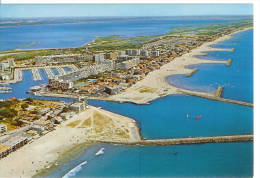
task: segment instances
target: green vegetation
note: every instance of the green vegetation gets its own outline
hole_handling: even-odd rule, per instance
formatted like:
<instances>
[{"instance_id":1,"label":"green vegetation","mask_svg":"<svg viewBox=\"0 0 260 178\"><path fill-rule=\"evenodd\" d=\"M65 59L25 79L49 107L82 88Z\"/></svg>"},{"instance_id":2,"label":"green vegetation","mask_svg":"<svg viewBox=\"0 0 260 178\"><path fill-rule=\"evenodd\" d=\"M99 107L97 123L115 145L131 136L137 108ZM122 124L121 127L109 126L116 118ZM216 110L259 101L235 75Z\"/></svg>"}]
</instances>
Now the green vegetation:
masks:
<instances>
[{"instance_id":1,"label":"green vegetation","mask_svg":"<svg viewBox=\"0 0 260 178\"><path fill-rule=\"evenodd\" d=\"M22 109L25 109L29 107L29 104L25 103L24 102L21 106Z\"/></svg>"},{"instance_id":2,"label":"green vegetation","mask_svg":"<svg viewBox=\"0 0 260 178\"><path fill-rule=\"evenodd\" d=\"M15 118L13 117L17 116L17 111L11 108L6 107L2 107L1 109L0 107L0 117L3 118Z\"/></svg>"},{"instance_id":3,"label":"green vegetation","mask_svg":"<svg viewBox=\"0 0 260 178\"><path fill-rule=\"evenodd\" d=\"M145 42L149 41L151 37L144 36L140 36L133 38L121 38L117 35L111 35L113 36L105 37L99 37L92 43L91 44L92 49L95 50L116 50L133 49L140 48Z\"/></svg>"},{"instance_id":4,"label":"green vegetation","mask_svg":"<svg viewBox=\"0 0 260 178\"><path fill-rule=\"evenodd\" d=\"M39 43L35 42L32 42L21 46L16 47L16 49L20 49L28 47L33 46Z\"/></svg>"}]
</instances>

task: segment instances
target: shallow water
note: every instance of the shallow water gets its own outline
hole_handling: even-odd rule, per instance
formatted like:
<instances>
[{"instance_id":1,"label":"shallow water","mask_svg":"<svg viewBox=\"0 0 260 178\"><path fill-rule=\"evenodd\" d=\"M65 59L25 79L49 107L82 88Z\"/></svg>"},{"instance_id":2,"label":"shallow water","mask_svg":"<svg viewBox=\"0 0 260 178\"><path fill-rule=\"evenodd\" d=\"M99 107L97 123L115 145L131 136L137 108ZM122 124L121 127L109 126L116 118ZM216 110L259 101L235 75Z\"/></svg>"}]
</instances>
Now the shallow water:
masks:
<instances>
[{"instance_id":1,"label":"shallow water","mask_svg":"<svg viewBox=\"0 0 260 178\"><path fill-rule=\"evenodd\" d=\"M64 165L48 176L49 177L60 177L66 174L70 170L87 159L88 163L76 171L74 177L177 177L199 177L203 176L210 177L247 177L252 176L253 164L252 166L253 156L253 143L226 143L224 144L210 144L167 146L131 146L109 145L104 144L100 145L94 145L87 149L87 151L77 157ZM95 153L102 147L106 148L104 155L95 156Z\"/></svg>"},{"instance_id":2,"label":"shallow water","mask_svg":"<svg viewBox=\"0 0 260 178\"><path fill-rule=\"evenodd\" d=\"M201 64L190 66L190 68L198 68L199 70L189 78L184 75L178 75L170 76L166 79L169 83L177 87L192 90L210 92L215 92L218 86L223 86L224 90L222 96L225 98L229 98L253 103L253 30L249 30L244 32L233 35L231 39L228 40L213 46L221 48L235 48L235 52L219 51L211 52L206 56L200 56L200 57L208 59L226 60L230 58L233 60L231 66L227 66L223 64Z\"/></svg>"}]
</instances>

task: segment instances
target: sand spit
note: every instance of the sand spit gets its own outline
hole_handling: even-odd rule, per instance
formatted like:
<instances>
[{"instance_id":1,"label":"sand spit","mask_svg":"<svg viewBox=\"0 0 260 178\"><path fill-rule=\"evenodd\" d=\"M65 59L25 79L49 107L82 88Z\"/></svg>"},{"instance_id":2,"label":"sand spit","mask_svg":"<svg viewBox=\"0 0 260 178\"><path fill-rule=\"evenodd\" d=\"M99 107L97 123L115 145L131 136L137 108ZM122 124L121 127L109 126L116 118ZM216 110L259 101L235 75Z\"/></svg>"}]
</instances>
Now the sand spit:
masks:
<instances>
[{"instance_id":1,"label":"sand spit","mask_svg":"<svg viewBox=\"0 0 260 178\"><path fill-rule=\"evenodd\" d=\"M103 110L95 107L90 106L87 110L78 114L73 118L64 122L53 131L26 145L4 158L0 159L0 177L31 177L40 171L53 165L58 158L71 150L78 145L95 141L95 140L117 142L136 142L140 140L139 129L138 129L134 120L126 117ZM88 120L90 120L92 124L88 125ZM107 125L109 127L103 127Z\"/></svg>"}]
</instances>

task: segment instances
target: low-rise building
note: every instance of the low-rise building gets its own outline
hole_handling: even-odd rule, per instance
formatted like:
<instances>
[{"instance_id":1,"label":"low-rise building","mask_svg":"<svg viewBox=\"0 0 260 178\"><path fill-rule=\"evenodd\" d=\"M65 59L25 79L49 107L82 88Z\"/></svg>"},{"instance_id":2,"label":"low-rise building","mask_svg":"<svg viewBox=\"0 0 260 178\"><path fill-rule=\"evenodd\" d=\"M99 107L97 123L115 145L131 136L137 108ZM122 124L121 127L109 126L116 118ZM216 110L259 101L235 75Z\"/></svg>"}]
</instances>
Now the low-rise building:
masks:
<instances>
[{"instance_id":1,"label":"low-rise building","mask_svg":"<svg viewBox=\"0 0 260 178\"><path fill-rule=\"evenodd\" d=\"M64 55L57 55L43 56L39 56L35 57L35 63L36 65L51 64L67 63L76 62L86 62L90 60L92 60L92 56L85 56L78 54L68 54Z\"/></svg>"},{"instance_id":2,"label":"low-rise building","mask_svg":"<svg viewBox=\"0 0 260 178\"><path fill-rule=\"evenodd\" d=\"M10 136L9 137L2 140L0 140L0 159L6 156L12 152L16 150L21 147L27 143L28 143L28 138L22 135L17 135L13 136L14 135Z\"/></svg>"},{"instance_id":3,"label":"low-rise building","mask_svg":"<svg viewBox=\"0 0 260 178\"><path fill-rule=\"evenodd\" d=\"M6 132L7 130L7 126L4 124L0 124L0 133Z\"/></svg>"},{"instance_id":4,"label":"low-rise building","mask_svg":"<svg viewBox=\"0 0 260 178\"><path fill-rule=\"evenodd\" d=\"M3 80L9 80L10 79L8 75L2 74L0 74L0 79Z\"/></svg>"},{"instance_id":5,"label":"low-rise building","mask_svg":"<svg viewBox=\"0 0 260 178\"><path fill-rule=\"evenodd\" d=\"M77 102L72 103L69 107L69 109L73 111L80 112L86 110L88 105L88 101L87 100L83 98L79 98Z\"/></svg>"},{"instance_id":6,"label":"low-rise building","mask_svg":"<svg viewBox=\"0 0 260 178\"><path fill-rule=\"evenodd\" d=\"M66 112L68 113L64 113L60 114L60 115L63 120L67 120L72 118L75 114L75 112Z\"/></svg>"},{"instance_id":7,"label":"low-rise building","mask_svg":"<svg viewBox=\"0 0 260 178\"><path fill-rule=\"evenodd\" d=\"M49 112L50 110L50 108L44 108L40 110L39 109L38 114L43 115Z\"/></svg>"},{"instance_id":8,"label":"low-rise building","mask_svg":"<svg viewBox=\"0 0 260 178\"><path fill-rule=\"evenodd\" d=\"M160 54L161 53L157 50L158 51L152 51L151 55L154 57L158 57Z\"/></svg>"},{"instance_id":9,"label":"low-rise building","mask_svg":"<svg viewBox=\"0 0 260 178\"><path fill-rule=\"evenodd\" d=\"M73 88L73 82L60 79L50 79L49 82L48 86L55 89L60 89L65 90Z\"/></svg>"},{"instance_id":10,"label":"low-rise building","mask_svg":"<svg viewBox=\"0 0 260 178\"><path fill-rule=\"evenodd\" d=\"M105 54L105 59L115 59L118 55L118 53L116 52L109 52Z\"/></svg>"},{"instance_id":11,"label":"low-rise building","mask_svg":"<svg viewBox=\"0 0 260 178\"><path fill-rule=\"evenodd\" d=\"M10 66L9 62L4 62L0 63L0 71L5 71L9 66L10 68Z\"/></svg>"},{"instance_id":12,"label":"low-rise building","mask_svg":"<svg viewBox=\"0 0 260 178\"><path fill-rule=\"evenodd\" d=\"M116 86L110 87L112 86L106 86L104 91L108 94L111 95L117 94L118 93L122 90L122 86Z\"/></svg>"}]
</instances>

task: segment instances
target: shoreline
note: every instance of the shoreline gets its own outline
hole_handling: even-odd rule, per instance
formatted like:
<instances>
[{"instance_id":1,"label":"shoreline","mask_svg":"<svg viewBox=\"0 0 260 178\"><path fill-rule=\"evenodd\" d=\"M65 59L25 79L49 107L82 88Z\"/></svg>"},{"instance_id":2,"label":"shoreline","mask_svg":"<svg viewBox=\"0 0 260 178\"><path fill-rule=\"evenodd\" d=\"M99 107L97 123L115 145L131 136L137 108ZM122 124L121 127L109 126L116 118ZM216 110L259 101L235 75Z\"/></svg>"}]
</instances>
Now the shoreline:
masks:
<instances>
[{"instance_id":1,"label":"shoreline","mask_svg":"<svg viewBox=\"0 0 260 178\"><path fill-rule=\"evenodd\" d=\"M184 54L181 56L175 58L171 61L165 65L161 66L161 68L151 72L142 79L132 86L128 88L124 91L118 94L105 97L88 97L88 99L93 100L109 101L113 102L126 103L130 103L138 105L146 105L155 100L169 95L173 95L182 94L186 91L191 92L196 92L202 95L211 99L214 98L215 93L203 92L198 92L198 91L182 89L168 83L167 77L177 75L188 75L194 72L194 69L188 67L192 65L203 64L222 64L226 65L230 62L227 60L221 60L203 59L197 56L202 55L206 55L212 51L228 51L232 52L234 49L216 48L211 46L226 40L230 39L234 34L253 29L253 27L243 29L239 30L227 35L218 38L213 41L205 43L198 47L193 49L188 53ZM66 94L48 93L37 93L36 96L54 97L69 98L75 98L75 96ZM148 92L142 92L145 88ZM238 99L237 102L241 102Z\"/></svg>"},{"instance_id":2,"label":"shoreline","mask_svg":"<svg viewBox=\"0 0 260 178\"><path fill-rule=\"evenodd\" d=\"M22 175L25 177L37 176L38 173L41 174L47 166L51 169L56 169L55 164L60 158L62 159L69 152L77 147L86 149L85 144L90 144L88 138L81 128L74 128L69 130L68 128L60 128L59 125L56 130L45 135L32 143L28 144L0 161L0 166L7 172L0 173L0 177L6 175L13 177ZM165 78L171 75L182 74L189 74L193 69L186 68L187 66L197 64L208 63L225 64L227 61L221 61L201 59L194 56L204 54L205 51L216 51L218 50L225 51L229 49L212 48L210 45L216 44L222 41L229 39L233 34L248 30L250 29L244 29L221 37L211 42L204 43L199 47L194 49L189 53L184 54L183 56L177 57L174 60L155 71L149 73L143 80L139 81L134 85L122 93L103 99L120 102L129 102L137 104L148 104L149 102L162 97L173 94L182 94L180 89L169 84ZM138 92L144 88L152 89L153 92L146 92L144 93ZM18 156L24 159L19 160L15 159ZM17 167L9 170L14 164ZM30 159L37 160L30 163ZM48 161L42 161L43 157ZM77 137L79 140L72 140ZM52 150L43 150L47 148ZM67 138L63 138L65 134ZM9 162L6 164L6 159ZM34 146L32 150L32 145Z\"/></svg>"},{"instance_id":3,"label":"shoreline","mask_svg":"<svg viewBox=\"0 0 260 178\"><path fill-rule=\"evenodd\" d=\"M203 59L196 57L199 55L207 55L207 52L214 51L231 51L232 49L213 48L211 46L223 41L230 39L234 34L249 30L254 28L246 28L221 37L211 42L207 42L185 54L181 56L177 57L170 62L164 65L159 69L151 72L143 79L121 93L107 97L100 100L105 100L119 102L126 102L138 104L148 104L152 101L169 95L178 94L182 94L181 90L184 89L173 86L167 82L167 77L180 74L185 75L189 74L194 70L187 67L191 65L202 64L227 64L227 60L219 60ZM139 92L144 89L148 89L152 92ZM204 93L212 96L214 95L211 93ZM191 89L187 91L192 91ZM98 100L98 98L94 98Z\"/></svg>"},{"instance_id":4,"label":"shoreline","mask_svg":"<svg viewBox=\"0 0 260 178\"><path fill-rule=\"evenodd\" d=\"M58 125L54 131L52 131L15 151L0 160L0 165L1 169L0 173L0 177L34 177L41 176L37 174L47 174L54 169L72 159L83 151L89 146L95 142L95 140L117 142L127 142L131 143L140 141L141 137L135 120L133 119L98 108L89 105L88 109L75 115L74 117ZM100 122L107 122L106 127L100 132L94 130L100 130ZM120 129L120 134L114 134ZM91 121L89 126L86 121ZM127 130L129 130L123 134L121 132ZM109 123L110 127L107 126ZM22 158L18 160L17 158Z\"/></svg>"}]
</instances>

